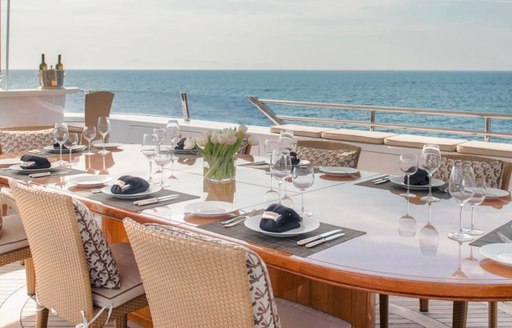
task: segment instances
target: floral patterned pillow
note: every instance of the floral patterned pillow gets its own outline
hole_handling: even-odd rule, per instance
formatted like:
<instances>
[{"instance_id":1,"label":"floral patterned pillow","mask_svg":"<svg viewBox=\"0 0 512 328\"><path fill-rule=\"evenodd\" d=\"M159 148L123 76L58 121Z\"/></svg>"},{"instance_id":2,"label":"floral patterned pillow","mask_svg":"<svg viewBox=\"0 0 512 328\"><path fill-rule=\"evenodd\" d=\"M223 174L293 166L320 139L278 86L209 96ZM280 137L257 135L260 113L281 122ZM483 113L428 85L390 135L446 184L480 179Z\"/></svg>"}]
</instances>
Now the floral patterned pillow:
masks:
<instances>
[{"instance_id":1,"label":"floral patterned pillow","mask_svg":"<svg viewBox=\"0 0 512 328\"><path fill-rule=\"evenodd\" d=\"M296 151L299 159L306 160L310 161L313 165L327 166L331 166L356 167L359 154L357 150L330 150L306 147L298 146Z\"/></svg>"},{"instance_id":2,"label":"floral patterned pillow","mask_svg":"<svg viewBox=\"0 0 512 328\"><path fill-rule=\"evenodd\" d=\"M86 258L89 269L89 275L92 287L119 289L121 285L120 277L118 268L113 258L111 250L108 245L97 222L92 214L86 206L80 201L74 199L73 203Z\"/></svg>"},{"instance_id":3,"label":"floral patterned pillow","mask_svg":"<svg viewBox=\"0 0 512 328\"><path fill-rule=\"evenodd\" d=\"M270 281L266 267L264 263L258 255L240 245L219 239L181 229L155 224L145 224L145 226L157 232L170 234L175 236L179 236L213 243L217 243L227 245L241 249L245 252L247 274L250 288L250 295L252 304L254 328L277 328L281 327L280 321L277 310Z\"/></svg>"},{"instance_id":4,"label":"floral patterned pillow","mask_svg":"<svg viewBox=\"0 0 512 328\"><path fill-rule=\"evenodd\" d=\"M483 179L485 182L487 187L494 188L500 188L502 184L503 162L498 160L488 162L484 161L455 159L443 157L441 159L441 166L433 175L434 178L442 180L447 183L448 183L452 167L457 164L458 165L464 164L472 166L476 179Z\"/></svg>"},{"instance_id":5,"label":"floral patterned pillow","mask_svg":"<svg viewBox=\"0 0 512 328\"><path fill-rule=\"evenodd\" d=\"M45 130L27 131L20 131L0 130L0 153L15 153L25 151L36 148L41 148L45 146L53 144L54 141L53 136L53 129L43 129Z\"/></svg>"}]
</instances>

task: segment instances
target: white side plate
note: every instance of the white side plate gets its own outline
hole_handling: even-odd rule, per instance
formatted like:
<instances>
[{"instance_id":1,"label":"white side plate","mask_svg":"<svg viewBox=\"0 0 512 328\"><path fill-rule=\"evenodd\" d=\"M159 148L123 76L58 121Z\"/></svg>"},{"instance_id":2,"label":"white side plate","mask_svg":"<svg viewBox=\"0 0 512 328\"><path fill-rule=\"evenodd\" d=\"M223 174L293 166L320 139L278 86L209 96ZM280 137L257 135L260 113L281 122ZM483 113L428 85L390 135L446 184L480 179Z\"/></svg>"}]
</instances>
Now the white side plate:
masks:
<instances>
[{"instance_id":1,"label":"white side plate","mask_svg":"<svg viewBox=\"0 0 512 328\"><path fill-rule=\"evenodd\" d=\"M276 237L292 237L301 234L310 232L315 230L319 228L320 223L317 219L313 218L304 218L299 228L294 229L284 232L279 233L275 232L271 232L263 230L259 227L261 219L261 215L257 215L249 218L244 221L245 226L249 229L258 232L271 236Z\"/></svg>"},{"instance_id":2,"label":"white side plate","mask_svg":"<svg viewBox=\"0 0 512 328\"><path fill-rule=\"evenodd\" d=\"M94 142L96 143L92 143L91 145L96 148L117 148L121 146L123 144L119 143L110 143Z\"/></svg>"},{"instance_id":3,"label":"white side plate","mask_svg":"<svg viewBox=\"0 0 512 328\"><path fill-rule=\"evenodd\" d=\"M59 148L55 148L52 146L45 146L43 149L45 152L53 154L58 154L60 153L60 149ZM71 149L72 153L81 152L88 148L84 145L78 145L74 147ZM63 154L69 154L69 149L64 149L62 150Z\"/></svg>"},{"instance_id":4,"label":"white side plate","mask_svg":"<svg viewBox=\"0 0 512 328\"><path fill-rule=\"evenodd\" d=\"M113 178L112 177L99 175L86 174L84 175L80 175L72 177L68 182L76 185L82 187L98 187L103 185L113 180Z\"/></svg>"},{"instance_id":5,"label":"white side plate","mask_svg":"<svg viewBox=\"0 0 512 328\"><path fill-rule=\"evenodd\" d=\"M496 243L494 244L489 244L485 245L480 248L480 254L485 257L503 264L512 266L512 243Z\"/></svg>"},{"instance_id":6,"label":"white side plate","mask_svg":"<svg viewBox=\"0 0 512 328\"><path fill-rule=\"evenodd\" d=\"M184 212L188 214L192 214L197 216L212 217L224 215L235 211L239 209L233 204L228 202L216 201L202 201L204 202L199 202L187 204L184 208Z\"/></svg>"},{"instance_id":7,"label":"white side plate","mask_svg":"<svg viewBox=\"0 0 512 328\"><path fill-rule=\"evenodd\" d=\"M349 167L320 167L319 170L327 175L334 176L348 176L356 174L360 171L356 169Z\"/></svg>"},{"instance_id":8,"label":"white side plate","mask_svg":"<svg viewBox=\"0 0 512 328\"><path fill-rule=\"evenodd\" d=\"M498 198L506 197L510 195L510 192L505 190L493 188L486 188L486 199L500 199Z\"/></svg>"}]
</instances>

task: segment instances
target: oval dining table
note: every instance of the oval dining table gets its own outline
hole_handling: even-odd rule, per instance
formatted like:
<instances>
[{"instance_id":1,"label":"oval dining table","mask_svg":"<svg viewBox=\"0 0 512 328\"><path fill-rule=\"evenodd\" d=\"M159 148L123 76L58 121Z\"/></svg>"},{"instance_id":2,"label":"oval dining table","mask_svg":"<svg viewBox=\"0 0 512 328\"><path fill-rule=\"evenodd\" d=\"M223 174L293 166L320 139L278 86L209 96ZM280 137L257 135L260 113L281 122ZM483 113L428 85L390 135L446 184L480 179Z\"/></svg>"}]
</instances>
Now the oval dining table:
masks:
<instances>
[{"instance_id":1,"label":"oval dining table","mask_svg":"<svg viewBox=\"0 0 512 328\"><path fill-rule=\"evenodd\" d=\"M320 222L365 232L360 236L324 249L306 257L298 256L263 245L231 237L227 233L218 236L244 244L257 252L268 265L275 294L339 316L348 321L355 327L375 327L376 294L395 295L428 299L449 300L463 306L468 301L503 301L512 299L512 266L496 262L481 255L478 247L448 239L448 233L458 230L459 206L448 194L436 203L428 204L415 197L408 201L399 195L404 190L374 185L370 182L383 175L378 172L364 172L348 177L333 177L317 171L313 185L304 191L304 206ZM102 220L103 231L110 242L128 241L121 222L123 218L130 217L140 222L154 222L182 227L210 234L200 226L225 219L233 214L216 217L203 217L186 213L187 205L200 201L213 200L229 202L241 212L262 209L277 201L277 183L266 172L263 158L239 158L235 180L225 184L210 183L203 178L203 159L192 156L180 156L163 170L166 189L197 196L192 200L140 210L124 209L90 198L98 188L81 188L69 183L74 175L54 175L32 179L33 183L45 185L68 192L85 202ZM96 175L107 175L115 178L127 174L148 178L148 160L140 153L138 145L124 145L105 155L95 154L87 157L82 153L72 154L72 168ZM509 197L487 200L476 208L475 224L487 233L499 227L512 224L512 207ZM301 192L288 182L285 195L283 190L284 204L300 210ZM149 311L132 315L132 320L142 324L150 320ZM0 183L6 185L9 178L2 174L5 170L0 169ZM464 208L464 222L469 223L470 207ZM154 173L153 179L159 182L159 173ZM58 157L50 156L51 161L56 161Z\"/></svg>"}]
</instances>

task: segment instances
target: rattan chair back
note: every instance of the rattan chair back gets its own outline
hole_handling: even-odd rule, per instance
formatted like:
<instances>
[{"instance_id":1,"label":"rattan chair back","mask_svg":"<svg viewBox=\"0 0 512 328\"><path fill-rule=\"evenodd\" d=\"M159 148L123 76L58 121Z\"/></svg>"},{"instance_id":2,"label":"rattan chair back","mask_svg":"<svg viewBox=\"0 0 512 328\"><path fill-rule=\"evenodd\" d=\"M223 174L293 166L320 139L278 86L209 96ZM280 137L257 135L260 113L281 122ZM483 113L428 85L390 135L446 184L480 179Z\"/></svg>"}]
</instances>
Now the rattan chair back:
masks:
<instances>
[{"instance_id":1,"label":"rattan chair back","mask_svg":"<svg viewBox=\"0 0 512 328\"><path fill-rule=\"evenodd\" d=\"M245 253L243 247L235 247L220 243L210 243L192 238L178 232L170 234L155 231L126 218L124 224L133 249L150 306L154 327L167 327L171 326L192 328L207 327L254 327L245 260Z\"/></svg>"},{"instance_id":2,"label":"rattan chair back","mask_svg":"<svg viewBox=\"0 0 512 328\"><path fill-rule=\"evenodd\" d=\"M300 158L301 155L300 152L301 149L308 148L314 150L318 150L317 154L321 155L310 158L305 158L308 160L314 165L327 166L332 166L334 162L337 162L338 160L334 158L329 158L322 155L322 150L345 152L347 152L353 160L351 166L355 168L357 166L361 151L361 147L345 143L333 141L317 140L298 140L297 145L297 152Z\"/></svg>"},{"instance_id":3,"label":"rattan chair back","mask_svg":"<svg viewBox=\"0 0 512 328\"><path fill-rule=\"evenodd\" d=\"M0 129L0 154L11 154L44 147L53 144L53 126L20 126L16 127L4 127Z\"/></svg>"},{"instance_id":4,"label":"rattan chair back","mask_svg":"<svg viewBox=\"0 0 512 328\"><path fill-rule=\"evenodd\" d=\"M29 186L13 180L10 184L20 213L30 247L34 263L36 275L36 292L39 302L46 308L54 309L60 317L74 323L83 322L79 311L83 310L88 321L94 313L89 275L79 230L71 197L60 193L50 191L38 186Z\"/></svg>"}]
</instances>

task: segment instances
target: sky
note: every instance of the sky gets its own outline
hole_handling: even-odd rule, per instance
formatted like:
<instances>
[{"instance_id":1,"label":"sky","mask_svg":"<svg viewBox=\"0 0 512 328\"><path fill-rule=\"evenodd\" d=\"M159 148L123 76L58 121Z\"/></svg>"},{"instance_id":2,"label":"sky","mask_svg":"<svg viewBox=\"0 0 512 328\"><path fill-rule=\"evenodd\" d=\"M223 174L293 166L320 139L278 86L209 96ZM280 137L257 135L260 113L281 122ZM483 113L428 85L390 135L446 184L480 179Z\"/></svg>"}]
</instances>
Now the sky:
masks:
<instances>
[{"instance_id":1,"label":"sky","mask_svg":"<svg viewBox=\"0 0 512 328\"><path fill-rule=\"evenodd\" d=\"M29 69L38 67L41 52L46 54L48 65L55 65L58 54L62 54L65 69L286 69L309 70L512 70L512 0L222 0L72 0L11 0L10 69ZM1 0L4 15L6 0ZM5 33L5 15L1 27ZM6 40L2 34L2 48Z\"/></svg>"}]
</instances>

